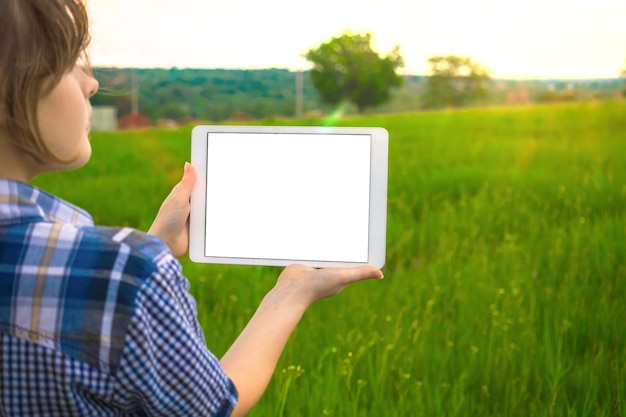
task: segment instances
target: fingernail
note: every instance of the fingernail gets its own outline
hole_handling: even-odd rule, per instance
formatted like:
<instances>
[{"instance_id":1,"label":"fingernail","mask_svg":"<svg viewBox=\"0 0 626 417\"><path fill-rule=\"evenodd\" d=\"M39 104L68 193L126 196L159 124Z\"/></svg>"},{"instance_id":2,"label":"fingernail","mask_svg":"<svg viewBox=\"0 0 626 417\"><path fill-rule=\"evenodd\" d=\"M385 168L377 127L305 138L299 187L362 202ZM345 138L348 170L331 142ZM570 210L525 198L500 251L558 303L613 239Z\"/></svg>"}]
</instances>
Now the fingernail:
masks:
<instances>
[{"instance_id":1,"label":"fingernail","mask_svg":"<svg viewBox=\"0 0 626 417\"><path fill-rule=\"evenodd\" d=\"M185 162L184 169L184 174L187 174L189 172L191 164L187 162Z\"/></svg>"}]
</instances>

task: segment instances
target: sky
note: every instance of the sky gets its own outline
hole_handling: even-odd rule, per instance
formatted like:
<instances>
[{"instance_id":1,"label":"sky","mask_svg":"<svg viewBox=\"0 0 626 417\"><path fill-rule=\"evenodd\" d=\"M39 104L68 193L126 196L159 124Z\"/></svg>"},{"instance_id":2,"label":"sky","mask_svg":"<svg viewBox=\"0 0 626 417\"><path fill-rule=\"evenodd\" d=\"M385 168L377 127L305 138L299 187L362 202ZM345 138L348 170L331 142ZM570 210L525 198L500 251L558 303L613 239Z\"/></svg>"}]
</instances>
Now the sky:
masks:
<instances>
[{"instance_id":1,"label":"sky","mask_svg":"<svg viewBox=\"0 0 626 417\"><path fill-rule=\"evenodd\" d=\"M267 68L308 69L311 65L302 57L309 50L346 32L372 35L374 49L384 57L398 44L405 63L402 74L423 75L428 73L428 58L435 55L469 56L475 62L489 69L493 78L560 78L564 79L615 78L626 65L626 0L304 0L87 0L92 28L91 60L94 66L259 69Z\"/></svg>"}]
</instances>

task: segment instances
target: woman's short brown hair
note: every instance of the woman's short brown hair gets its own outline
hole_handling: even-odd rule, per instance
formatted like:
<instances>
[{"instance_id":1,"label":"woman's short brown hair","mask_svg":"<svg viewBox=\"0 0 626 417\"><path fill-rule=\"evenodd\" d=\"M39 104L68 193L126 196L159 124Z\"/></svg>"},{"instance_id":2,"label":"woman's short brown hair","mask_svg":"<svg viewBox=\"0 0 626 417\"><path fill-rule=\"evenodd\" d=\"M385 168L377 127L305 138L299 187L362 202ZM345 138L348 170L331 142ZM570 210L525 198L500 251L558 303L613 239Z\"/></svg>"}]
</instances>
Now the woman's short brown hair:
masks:
<instances>
[{"instance_id":1,"label":"woman's short brown hair","mask_svg":"<svg viewBox=\"0 0 626 417\"><path fill-rule=\"evenodd\" d=\"M0 0L0 133L10 141L16 149L25 152L39 162L51 157L55 160L59 160L46 146L42 139L37 120L38 101L55 87L66 72L72 69L81 58L89 68L86 50L90 40L88 19L85 5L82 0Z\"/></svg>"}]
</instances>

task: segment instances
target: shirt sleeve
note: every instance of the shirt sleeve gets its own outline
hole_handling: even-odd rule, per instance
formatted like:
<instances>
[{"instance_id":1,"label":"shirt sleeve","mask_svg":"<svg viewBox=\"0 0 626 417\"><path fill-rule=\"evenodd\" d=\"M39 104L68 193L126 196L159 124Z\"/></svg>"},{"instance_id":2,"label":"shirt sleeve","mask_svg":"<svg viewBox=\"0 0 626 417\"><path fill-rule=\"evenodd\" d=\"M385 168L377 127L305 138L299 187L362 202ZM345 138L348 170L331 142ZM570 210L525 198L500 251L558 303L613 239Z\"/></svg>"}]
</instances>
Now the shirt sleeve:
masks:
<instances>
[{"instance_id":1,"label":"shirt sleeve","mask_svg":"<svg viewBox=\"0 0 626 417\"><path fill-rule=\"evenodd\" d=\"M150 416L229 416L237 403L237 392L235 386L225 373L218 359L207 349L202 332L197 320L197 311L195 302L188 290L189 284L181 272L180 264L172 257L168 262L163 263L152 277L143 284L137 296L134 314L129 327L125 347L116 377L120 388L117 394L117 400L127 405L135 403Z\"/></svg>"}]
</instances>

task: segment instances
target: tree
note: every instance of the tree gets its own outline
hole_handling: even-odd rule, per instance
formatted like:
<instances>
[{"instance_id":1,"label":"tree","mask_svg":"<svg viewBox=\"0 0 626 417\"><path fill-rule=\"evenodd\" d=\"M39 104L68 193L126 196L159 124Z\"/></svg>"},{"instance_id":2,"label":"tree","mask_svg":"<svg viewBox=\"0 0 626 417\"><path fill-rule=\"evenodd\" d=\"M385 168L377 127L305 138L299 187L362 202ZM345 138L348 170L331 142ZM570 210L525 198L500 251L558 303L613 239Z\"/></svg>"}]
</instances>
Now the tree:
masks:
<instances>
[{"instance_id":1,"label":"tree","mask_svg":"<svg viewBox=\"0 0 626 417\"><path fill-rule=\"evenodd\" d=\"M404 65L398 45L394 48L388 56L382 57L371 48L371 34L362 35L346 33L340 36L336 37L314 49L309 50L305 56L313 65L310 75L312 83L324 102L333 105L346 101L353 103L361 114L368 107L380 105L390 100L390 89L402 86L403 78L396 74L396 70Z\"/></svg>"},{"instance_id":2,"label":"tree","mask_svg":"<svg viewBox=\"0 0 626 417\"><path fill-rule=\"evenodd\" d=\"M469 57L461 57L453 55L446 56L434 56L428 59L431 73L427 80L424 102L427 107L444 107L449 106L458 107L487 98L488 94L488 85L491 80L488 70L475 62Z\"/></svg>"}]
</instances>

